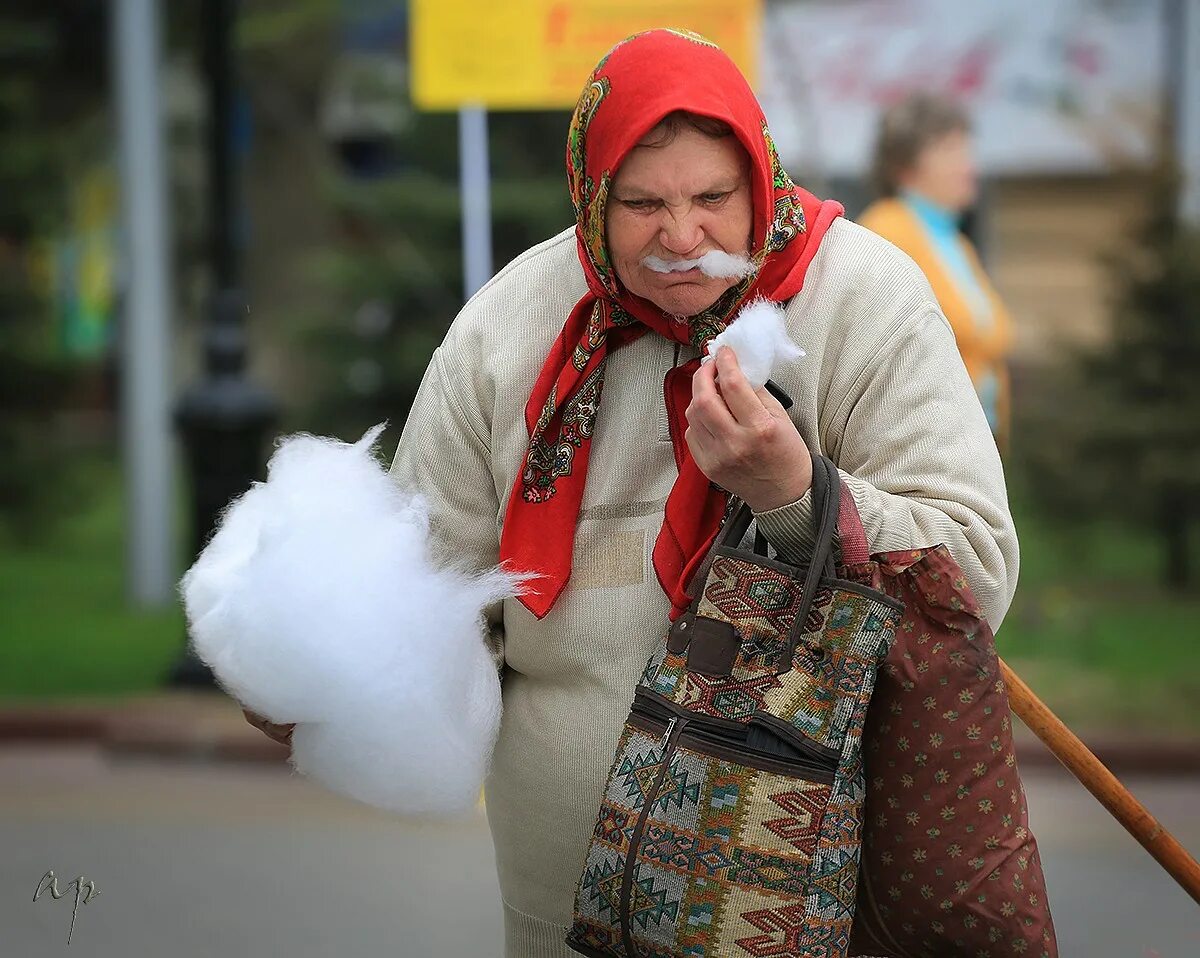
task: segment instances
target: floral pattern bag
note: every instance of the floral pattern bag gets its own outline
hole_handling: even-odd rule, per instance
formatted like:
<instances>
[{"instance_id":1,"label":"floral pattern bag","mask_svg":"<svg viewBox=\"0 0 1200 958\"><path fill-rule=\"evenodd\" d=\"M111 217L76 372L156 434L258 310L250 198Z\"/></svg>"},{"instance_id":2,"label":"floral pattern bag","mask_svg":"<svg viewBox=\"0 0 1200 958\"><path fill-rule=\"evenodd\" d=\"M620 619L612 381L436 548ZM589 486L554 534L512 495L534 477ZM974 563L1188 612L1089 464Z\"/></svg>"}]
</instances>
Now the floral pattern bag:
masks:
<instances>
[{"instance_id":1,"label":"floral pattern bag","mask_svg":"<svg viewBox=\"0 0 1200 958\"><path fill-rule=\"evenodd\" d=\"M724 526L692 582L696 597L646 664L617 746L575 893L574 918L566 942L574 951L597 958L732 958L742 956L844 958L848 953L859 871L865 789L861 735L878 668L889 650L903 605L881 592L838 575L832 549L842 495L840 476L830 460L814 455L814 553L807 567L769 559L760 536L753 551L737 547L753 516L743 502L726 514Z\"/></svg>"},{"instance_id":2,"label":"floral pattern bag","mask_svg":"<svg viewBox=\"0 0 1200 958\"><path fill-rule=\"evenodd\" d=\"M959 567L945 546L876 554L869 560L858 513L844 502L839 531L847 576L893 596L905 606L894 642L879 673L863 736L868 785L858 909L852 939L852 954L886 954L894 958L1057 957L1058 951L1036 840L1029 828L1027 804L1016 761L1010 710L991 631Z\"/></svg>"}]
</instances>

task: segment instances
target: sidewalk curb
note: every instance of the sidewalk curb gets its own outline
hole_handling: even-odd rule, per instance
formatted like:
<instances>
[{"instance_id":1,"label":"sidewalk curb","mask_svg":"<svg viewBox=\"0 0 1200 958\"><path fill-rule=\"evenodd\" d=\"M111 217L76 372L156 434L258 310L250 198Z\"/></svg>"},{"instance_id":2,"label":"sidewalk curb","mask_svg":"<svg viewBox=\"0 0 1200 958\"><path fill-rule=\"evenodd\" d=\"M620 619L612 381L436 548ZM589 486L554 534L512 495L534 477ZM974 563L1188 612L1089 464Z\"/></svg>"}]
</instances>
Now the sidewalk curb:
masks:
<instances>
[{"instance_id":1,"label":"sidewalk curb","mask_svg":"<svg viewBox=\"0 0 1200 958\"><path fill-rule=\"evenodd\" d=\"M238 704L220 692L171 692L110 702L0 704L0 744L42 744L48 746L85 743L99 746L114 756L136 756L178 760L287 764L291 749L269 738L246 721ZM1115 775L1160 775L1200 774L1200 739L1145 740L1099 736L1080 736ZM1015 734L1018 763L1024 769L1061 768L1057 758L1019 722Z\"/></svg>"},{"instance_id":2,"label":"sidewalk curb","mask_svg":"<svg viewBox=\"0 0 1200 958\"><path fill-rule=\"evenodd\" d=\"M1192 774L1200 774L1200 742L1193 740L1170 740L1166 741L1096 738L1092 740L1080 736L1101 762L1116 775L1170 776ZM1016 752L1019 766L1026 769L1065 768L1053 753L1031 733L1016 735Z\"/></svg>"},{"instance_id":3,"label":"sidewalk curb","mask_svg":"<svg viewBox=\"0 0 1200 958\"><path fill-rule=\"evenodd\" d=\"M192 692L123 700L109 703L0 705L0 743L43 744L47 746L89 744L98 746L114 756L132 756L207 761L287 763L291 749L272 740L246 722L239 705L218 692Z\"/></svg>"}]
</instances>

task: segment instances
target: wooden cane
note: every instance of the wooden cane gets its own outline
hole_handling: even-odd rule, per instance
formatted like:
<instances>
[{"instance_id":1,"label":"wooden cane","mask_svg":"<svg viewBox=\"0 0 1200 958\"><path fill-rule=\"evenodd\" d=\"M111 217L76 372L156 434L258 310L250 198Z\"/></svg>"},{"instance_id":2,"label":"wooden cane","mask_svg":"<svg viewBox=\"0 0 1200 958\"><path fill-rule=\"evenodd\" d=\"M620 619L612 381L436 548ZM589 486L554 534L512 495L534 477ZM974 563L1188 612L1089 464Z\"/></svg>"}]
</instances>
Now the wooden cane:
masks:
<instances>
[{"instance_id":1,"label":"wooden cane","mask_svg":"<svg viewBox=\"0 0 1200 958\"><path fill-rule=\"evenodd\" d=\"M1001 659L1001 672L1006 685L1012 710L1039 738L1055 756L1138 841L1196 902L1200 905L1200 866L1188 852L1119 781L1088 748Z\"/></svg>"}]
</instances>

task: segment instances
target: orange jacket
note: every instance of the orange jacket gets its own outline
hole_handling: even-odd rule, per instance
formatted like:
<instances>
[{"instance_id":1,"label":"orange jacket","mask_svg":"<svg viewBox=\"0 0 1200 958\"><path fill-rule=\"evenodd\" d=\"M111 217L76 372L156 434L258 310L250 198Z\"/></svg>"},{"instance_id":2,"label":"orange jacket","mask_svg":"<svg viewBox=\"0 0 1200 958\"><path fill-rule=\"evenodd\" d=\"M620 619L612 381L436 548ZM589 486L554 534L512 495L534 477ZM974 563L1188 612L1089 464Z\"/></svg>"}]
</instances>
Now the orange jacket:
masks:
<instances>
[{"instance_id":1,"label":"orange jacket","mask_svg":"<svg viewBox=\"0 0 1200 958\"><path fill-rule=\"evenodd\" d=\"M997 380L997 440L1002 450L1006 450L1010 425L1010 387L1006 360L1012 349L1012 325L1011 318L983 269L973 244L964 236L959 239L979 285L991 303L991 322L978 323L965 296L937 254L917 215L899 198L885 198L872 203L858 218L859 223L893 243L910 256L924 272L945 315L954 330L960 354L973 381L978 384L984 373L989 370Z\"/></svg>"}]
</instances>

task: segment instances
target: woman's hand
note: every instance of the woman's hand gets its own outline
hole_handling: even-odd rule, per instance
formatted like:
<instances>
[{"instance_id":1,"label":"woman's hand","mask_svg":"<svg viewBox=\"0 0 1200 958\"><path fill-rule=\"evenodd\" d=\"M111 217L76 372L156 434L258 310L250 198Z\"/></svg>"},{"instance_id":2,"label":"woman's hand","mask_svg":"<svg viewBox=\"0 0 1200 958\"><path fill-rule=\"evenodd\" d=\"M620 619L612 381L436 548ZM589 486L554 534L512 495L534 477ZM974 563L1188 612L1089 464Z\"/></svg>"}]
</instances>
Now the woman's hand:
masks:
<instances>
[{"instance_id":1,"label":"woman's hand","mask_svg":"<svg viewBox=\"0 0 1200 958\"><path fill-rule=\"evenodd\" d=\"M248 723L257 728L273 740L290 747L292 734L296 723L278 724L269 722L262 716L243 708L243 713Z\"/></svg>"},{"instance_id":2,"label":"woman's hand","mask_svg":"<svg viewBox=\"0 0 1200 958\"><path fill-rule=\"evenodd\" d=\"M685 413L689 424L684 437L700 470L711 480L745 501L756 514L799 500L811 486L812 472L811 454L782 405L764 387L754 390L743 374L732 349L722 345L713 361L701 365L693 377L693 398Z\"/></svg>"}]
</instances>

